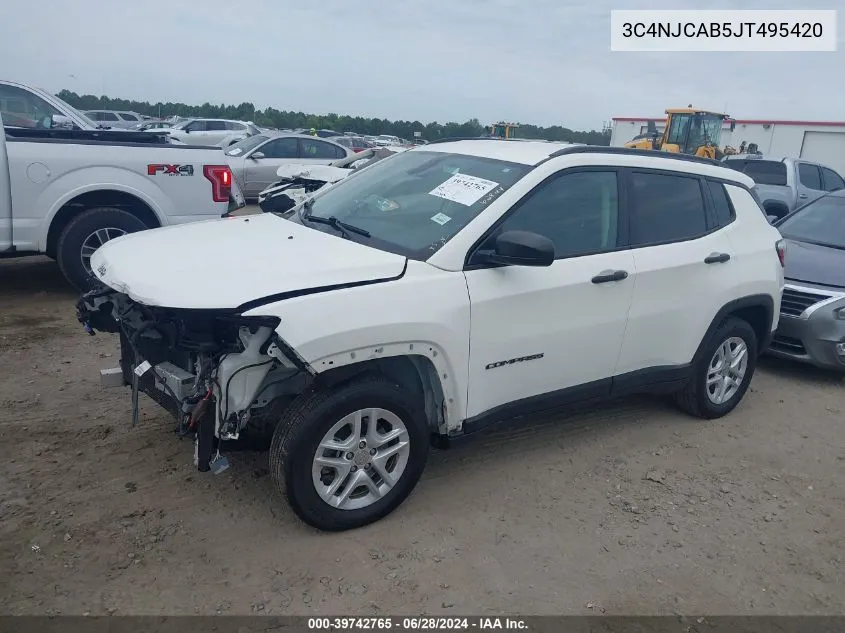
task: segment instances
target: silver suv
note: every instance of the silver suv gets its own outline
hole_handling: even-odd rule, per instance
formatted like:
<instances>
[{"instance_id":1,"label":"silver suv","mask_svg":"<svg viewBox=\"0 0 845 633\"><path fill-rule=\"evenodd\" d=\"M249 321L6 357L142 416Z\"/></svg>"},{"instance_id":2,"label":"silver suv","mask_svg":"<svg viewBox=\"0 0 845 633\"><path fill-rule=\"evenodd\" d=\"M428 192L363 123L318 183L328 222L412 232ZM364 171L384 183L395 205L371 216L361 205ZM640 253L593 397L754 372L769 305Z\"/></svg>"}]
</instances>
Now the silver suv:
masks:
<instances>
[{"instance_id":1,"label":"silver suv","mask_svg":"<svg viewBox=\"0 0 845 633\"><path fill-rule=\"evenodd\" d=\"M106 110L91 110L85 112L86 116L96 122L108 127L131 129L143 121L143 116L134 112L130 112Z\"/></svg>"}]
</instances>

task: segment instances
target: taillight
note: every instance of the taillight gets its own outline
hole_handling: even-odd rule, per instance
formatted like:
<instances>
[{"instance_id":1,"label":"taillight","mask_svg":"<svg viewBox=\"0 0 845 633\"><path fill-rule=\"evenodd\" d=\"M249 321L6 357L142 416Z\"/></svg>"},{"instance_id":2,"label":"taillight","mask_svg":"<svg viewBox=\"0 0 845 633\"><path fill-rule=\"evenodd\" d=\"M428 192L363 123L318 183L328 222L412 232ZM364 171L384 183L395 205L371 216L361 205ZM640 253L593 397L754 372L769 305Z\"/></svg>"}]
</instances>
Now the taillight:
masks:
<instances>
[{"instance_id":1,"label":"taillight","mask_svg":"<svg viewBox=\"0 0 845 633\"><path fill-rule=\"evenodd\" d=\"M205 165L203 169L204 176L212 183L212 194L214 202L228 202L231 193L232 181L232 172L228 166L214 165Z\"/></svg>"},{"instance_id":2,"label":"taillight","mask_svg":"<svg viewBox=\"0 0 845 633\"><path fill-rule=\"evenodd\" d=\"M781 266L785 268L786 247L786 243L783 239L776 241L776 250Z\"/></svg>"}]
</instances>

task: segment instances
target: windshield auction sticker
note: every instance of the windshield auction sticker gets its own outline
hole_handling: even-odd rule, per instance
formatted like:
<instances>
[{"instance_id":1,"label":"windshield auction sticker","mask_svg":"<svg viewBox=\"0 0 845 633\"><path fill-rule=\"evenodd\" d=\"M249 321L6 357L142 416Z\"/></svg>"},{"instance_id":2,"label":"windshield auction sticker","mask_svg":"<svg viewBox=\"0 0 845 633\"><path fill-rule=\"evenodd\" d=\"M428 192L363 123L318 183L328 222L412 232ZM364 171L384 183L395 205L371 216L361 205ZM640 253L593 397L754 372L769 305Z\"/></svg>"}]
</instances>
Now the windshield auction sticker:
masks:
<instances>
[{"instance_id":1,"label":"windshield auction sticker","mask_svg":"<svg viewBox=\"0 0 845 633\"><path fill-rule=\"evenodd\" d=\"M471 206L479 200L487 193L499 185L499 183L465 174L455 174L428 193L431 195L467 206Z\"/></svg>"}]
</instances>

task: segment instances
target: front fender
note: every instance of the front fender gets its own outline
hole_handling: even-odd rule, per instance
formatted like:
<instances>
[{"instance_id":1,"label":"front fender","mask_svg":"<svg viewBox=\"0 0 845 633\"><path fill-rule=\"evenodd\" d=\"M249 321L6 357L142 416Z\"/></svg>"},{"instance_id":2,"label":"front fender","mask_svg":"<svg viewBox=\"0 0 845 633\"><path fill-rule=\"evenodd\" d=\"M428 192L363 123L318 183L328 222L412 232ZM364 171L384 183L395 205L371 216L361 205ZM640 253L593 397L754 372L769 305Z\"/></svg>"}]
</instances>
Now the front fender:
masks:
<instances>
[{"instance_id":1,"label":"front fender","mask_svg":"<svg viewBox=\"0 0 845 633\"><path fill-rule=\"evenodd\" d=\"M163 227L168 224L167 217L172 214L172 204L167 196L163 195L159 187L131 170L118 167L109 167L100 166L93 168L81 168L66 173L52 181L38 196L35 209L44 208L49 209L45 217L39 232L39 250L45 250L50 226L55 216L61 208L82 194L98 191L116 191L134 196L145 203L154 213Z\"/></svg>"},{"instance_id":2,"label":"front fender","mask_svg":"<svg viewBox=\"0 0 845 633\"><path fill-rule=\"evenodd\" d=\"M299 296L251 309L243 316L277 316L281 321L276 333L317 373L374 359L401 356L422 356L430 360L437 372L447 407L446 422L449 429L458 429L466 414L469 354L470 305L468 291L463 273L440 270L421 262L409 261L406 274L399 280Z\"/></svg>"}]
</instances>

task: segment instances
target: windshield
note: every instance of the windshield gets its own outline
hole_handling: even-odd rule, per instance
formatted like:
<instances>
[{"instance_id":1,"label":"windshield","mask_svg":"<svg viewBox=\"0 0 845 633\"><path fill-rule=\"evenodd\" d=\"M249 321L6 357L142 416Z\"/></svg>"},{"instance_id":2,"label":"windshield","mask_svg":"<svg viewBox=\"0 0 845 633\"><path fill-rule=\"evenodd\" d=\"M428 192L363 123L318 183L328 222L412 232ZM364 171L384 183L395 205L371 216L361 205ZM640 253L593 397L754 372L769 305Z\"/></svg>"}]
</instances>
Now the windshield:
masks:
<instances>
[{"instance_id":1,"label":"windshield","mask_svg":"<svg viewBox=\"0 0 845 633\"><path fill-rule=\"evenodd\" d=\"M261 135L255 135L242 139L242 140L231 145L225 152L227 156L238 156L242 155L268 140L268 137Z\"/></svg>"},{"instance_id":2,"label":"windshield","mask_svg":"<svg viewBox=\"0 0 845 633\"><path fill-rule=\"evenodd\" d=\"M93 128L97 128L99 124L95 122L87 116L64 101L58 97L51 94L50 96L62 106L67 110L68 110L74 115L81 119L88 125Z\"/></svg>"},{"instance_id":3,"label":"windshield","mask_svg":"<svg viewBox=\"0 0 845 633\"><path fill-rule=\"evenodd\" d=\"M826 196L811 203L787 218L781 223L776 226L783 237L794 240L813 243L841 249L845 249L845 197L839 196Z\"/></svg>"},{"instance_id":4,"label":"windshield","mask_svg":"<svg viewBox=\"0 0 845 633\"><path fill-rule=\"evenodd\" d=\"M371 238L353 237L369 244L416 259L426 260L456 234L494 200L524 176L531 167L504 161L457 154L412 150L391 156L372 165L318 194L310 208L300 213L325 218L332 217L370 232Z\"/></svg>"},{"instance_id":5,"label":"windshield","mask_svg":"<svg viewBox=\"0 0 845 633\"><path fill-rule=\"evenodd\" d=\"M714 115L701 115L693 118L690 125L687 146L688 150L693 153L697 148L709 143L717 146L720 140L722 124L722 118Z\"/></svg>"}]
</instances>

